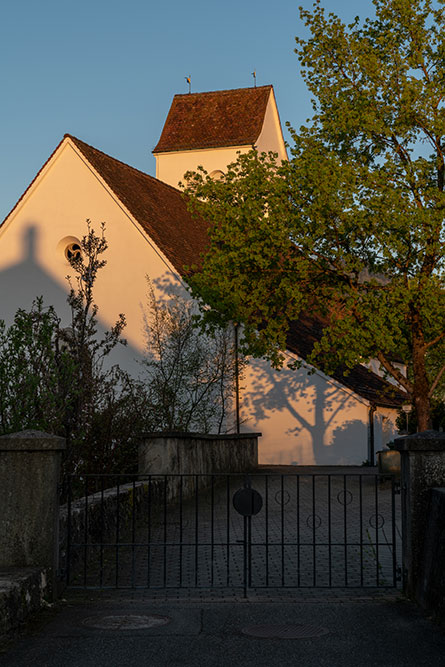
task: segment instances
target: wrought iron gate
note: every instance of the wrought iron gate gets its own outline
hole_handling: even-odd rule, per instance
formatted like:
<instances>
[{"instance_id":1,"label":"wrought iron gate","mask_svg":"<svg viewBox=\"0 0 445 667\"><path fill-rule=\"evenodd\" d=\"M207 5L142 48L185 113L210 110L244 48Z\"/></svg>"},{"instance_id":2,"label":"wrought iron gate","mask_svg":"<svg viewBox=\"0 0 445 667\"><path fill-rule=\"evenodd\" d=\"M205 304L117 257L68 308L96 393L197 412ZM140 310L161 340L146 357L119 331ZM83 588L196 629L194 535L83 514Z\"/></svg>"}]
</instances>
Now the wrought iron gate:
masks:
<instances>
[{"instance_id":1,"label":"wrought iron gate","mask_svg":"<svg viewBox=\"0 0 445 667\"><path fill-rule=\"evenodd\" d=\"M244 589L322 587L396 587L399 579L399 555L401 550L399 486L394 477L371 474L279 474L269 472L248 474L175 475L125 476L95 476L71 477L67 482L67 501L63 511L63 538L61 556L67 583L71 587L94 588L200 588Z\"/></svg>"}]
</instances>

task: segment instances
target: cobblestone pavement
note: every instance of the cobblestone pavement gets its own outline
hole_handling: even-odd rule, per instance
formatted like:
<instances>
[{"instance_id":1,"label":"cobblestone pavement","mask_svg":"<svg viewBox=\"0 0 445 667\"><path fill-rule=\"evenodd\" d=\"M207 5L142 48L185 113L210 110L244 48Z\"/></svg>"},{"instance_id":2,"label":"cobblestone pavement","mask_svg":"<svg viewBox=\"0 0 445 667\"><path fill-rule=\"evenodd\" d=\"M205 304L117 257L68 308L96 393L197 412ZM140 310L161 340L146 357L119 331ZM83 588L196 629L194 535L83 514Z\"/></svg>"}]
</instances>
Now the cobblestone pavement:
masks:
<instances>
[{"instance_id":1,"label":"cobblestone pavement","mask_svg":"<svg viewBox=\"0 0 445 667\"><path fill-rule=\"evenodd\" d=\"M316 469L305 473L265 471L249 476L247 483L262 496L262 508L256 515L246 519L235 511L232 502L233 494L247 482L243 477L215 475L207 480L210 488L200 489L196 478L180 479L168 475L165 499L176 483L176 493L181 492L183 502L167 503L161 498L143 507L135 514L132 526L110 543L88 545L86 566L82 562L71 584L87 586L149 588L152 599L235 599L243 597L245 583L251 598L268 600L276 597L301 600L369 598L394 594L396 568L401 551L400 520L400 495L393 495L392 482L362 470L325 474ZM86 548L78 547L84 557Z\"/></svg>"}]
</instances>

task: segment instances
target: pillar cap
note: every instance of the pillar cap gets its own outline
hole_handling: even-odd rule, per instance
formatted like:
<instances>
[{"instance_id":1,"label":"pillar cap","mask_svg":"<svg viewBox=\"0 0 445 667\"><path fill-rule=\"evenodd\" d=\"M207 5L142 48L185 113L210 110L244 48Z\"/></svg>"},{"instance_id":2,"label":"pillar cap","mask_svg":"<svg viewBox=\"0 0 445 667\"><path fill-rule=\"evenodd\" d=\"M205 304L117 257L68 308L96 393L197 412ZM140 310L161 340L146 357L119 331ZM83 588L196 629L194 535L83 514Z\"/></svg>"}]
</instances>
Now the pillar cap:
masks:
<instances>
[{"instance_id":1,"label":"pillar cap","mask_svg":"<svg viewBox=\"0 0 445 667\"><path fill-rule=\"evenodd\" d=\"M433 430L429 430L418 433L397 438L394 441L394 449L401 451L417 451L421 452L436 451L441 451L445 452L445 433Z\"/></svg>"},{"instance_id":2,"label":"pillar cap","mask_svg":"<svg viewBox=\"0 0 445 667\"><path fill-rule=\"evenodd\" d=\"M40 431L30 429L6 435L0 436L0 451L60 451L65 450L66 446L65 438Z\"/></svg>"}]
</instances>

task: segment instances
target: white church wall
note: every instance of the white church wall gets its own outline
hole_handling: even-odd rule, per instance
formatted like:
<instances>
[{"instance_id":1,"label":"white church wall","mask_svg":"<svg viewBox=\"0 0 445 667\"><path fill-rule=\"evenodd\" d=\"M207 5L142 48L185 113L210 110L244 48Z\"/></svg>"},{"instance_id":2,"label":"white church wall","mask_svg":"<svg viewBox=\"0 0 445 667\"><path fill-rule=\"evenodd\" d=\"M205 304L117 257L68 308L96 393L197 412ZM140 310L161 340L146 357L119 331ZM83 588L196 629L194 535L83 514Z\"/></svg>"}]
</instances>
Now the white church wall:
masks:
<instances>
[{"instance_id":1,"label":"white church wall","mask_svg":"<svg viewBox=\"0 0 445 667\"><path fill-rule=\"evenodd\" d=\"M238 156L238 152L243 153L247 152L253 147L239 146L240 147L220 148L214 148L198 150L191 150L176 152L160 153L155 155L156 159L156 178L172 186L177 188L180 181L184 183L184 175L186 171L196 171L198 166L202 166L209 174L217 169L225 173L227 165L235 161Z\"/></svg>"},{"instance_id":2,"label":"white church wall","mask_svg":"<svg viewBox=\"0 0 445 667\"><path fill-rule=\"evenodd\" d=\"M368 402L318 372L310 375L305 368L274 370L265 360L251 360L245 372L242 395L242 430L248 431L254 429L262 433L259 443L259 463L264 464L301 465L359 465L368 458Z\"/></svg>"},{"instance_id":3,"label":"white church wall","mask_svg":"<svg viewBox=\"0 0 445 667\"><path fill-rule=\"evenodd\" d=\"M387 444L395 438L399 436L398 429L396 425L397 411L393 409L381 407L377 407L375 414L374 426L375 440L375 446L374 448L375 452L387 448Z\"/></svg>"},{"instance_id":4,"label":"white church wall","mask_svg":"<svg viewBox=\"0 0 445 667\"><path fill-rule=\"evenodd\" d=\"M287 160L287 154L284 141L282 134L280 121L273 91L271 91L265 114L263 126L259 137L256 143L257 150L261 153L272 151L278 153L278 161Z\"/></svg>"},{"instance_id":5,"label":"white church wall","mask_svg":"<svg viewBox=\"0 0 445 667\"><path fill-rule=\"evenodd\" d=\"M59 243L67 237L80 239L87 232L86 219L90 218L94 230L99 233L102 220L106 223L105 236L109 247L105 254L107 265L99 272L95 288L95 299L99 307L99 321L104 329L112 326L121 312L126 315L127 325L123 335L129 342L128 349L118 346L112 359L135 372L140 370L134 359L140 359L144 348L144 316L146 312L147 287L145 275L149 273L159 298L166 299L173 294L188 294L181 282L159 250L148 242L147 237L132 221L124 209L80 156L68 140L56 155L0 230L0 286L2 294L1 317L9 323L18 307L30 308L33 297L43 294L47 305L51 304L67 319L66 295L68 287L66 276L75 274L64 255L65 244Z\"/></svg>"}]
</instances>

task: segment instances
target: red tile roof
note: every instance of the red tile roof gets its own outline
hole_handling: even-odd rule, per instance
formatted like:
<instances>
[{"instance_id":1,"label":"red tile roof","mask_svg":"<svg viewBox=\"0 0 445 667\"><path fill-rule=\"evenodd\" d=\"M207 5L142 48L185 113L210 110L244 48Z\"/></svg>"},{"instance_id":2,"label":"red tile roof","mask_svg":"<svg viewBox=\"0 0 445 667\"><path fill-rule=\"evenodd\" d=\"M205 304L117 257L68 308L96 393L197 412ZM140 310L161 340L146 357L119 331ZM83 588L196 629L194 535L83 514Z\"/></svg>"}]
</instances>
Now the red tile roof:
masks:
<instances>
[{"instance_id":1,"label":"red tile roof","mask_svg":"<svg viewBox=\"0 0 445 667\"><path fill-rule=\"evenodd\" d=\"M338 368L331 376L335 380L344 385L373 404L384 407L400 408L402 404L408 400L405 393L361 364L359 364L350 370L348 374L344 374L342 368ZM323 329L326 325L321 318L313 314L301 313L298 320L290 324L289 332L287 338L287 349L303 359L307 359L312 351L315 342L319 341L322 337Z\"/></svg>"},{"instance_id":2,"label":"red tile roof","mask_svg":"<svg viewBox=\"0 0 445 667\"><path fill-rule=\"evenodd\" d=\"M205 252L208 243L207 226L202 220L191 215L187 209L186 200L180 191L102 152L71 135L64 135L69 137L90 163L102 177L111 189L169 260L180 274L184 274L184 266L199 263L201 254Z\"/></svg>"},{"instance_id":3,"label":"red tile roof","mask_svg":"<svg viewBox=\"0 0 445 667\"><path fill-rule=\"evenodd\" d=\"M152 153L220 147L254 145L262 130L266 109L272 86L267 86L200 93L175 95L159 141Z\"/></svg>"}]
</instances>

